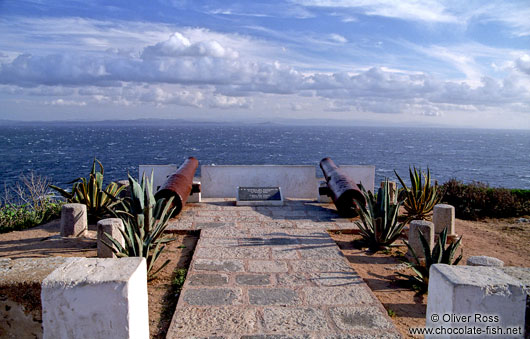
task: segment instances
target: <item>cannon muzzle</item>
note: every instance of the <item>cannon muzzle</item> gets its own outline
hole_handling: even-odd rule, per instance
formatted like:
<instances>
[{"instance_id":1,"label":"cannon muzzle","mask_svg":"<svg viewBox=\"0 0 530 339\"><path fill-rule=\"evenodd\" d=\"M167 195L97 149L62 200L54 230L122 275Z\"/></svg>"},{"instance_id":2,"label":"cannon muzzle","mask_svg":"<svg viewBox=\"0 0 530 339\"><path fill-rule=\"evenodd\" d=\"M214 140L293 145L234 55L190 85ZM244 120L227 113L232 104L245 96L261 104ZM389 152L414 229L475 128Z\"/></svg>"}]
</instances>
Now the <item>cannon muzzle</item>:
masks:
<instances>
[{"instance_id":1,"label":"cannon muzzle","mask_svg":"<svg viewBox=\"0 0 530 339\"><path fill-rule=\"evenodd\" d=\"M186 203L192 189L194 175L198 166L198 160L194 157L189 157L177 170L175 173L168 177L165 183L158 191L155 195L156 200L157 199L174 197L172 205L175 209L172 216L175 216L179 214Z\"/></svg>"},{"instance_id":2,"label":"cannon muzzle","mask_svg":"<svg viewBox=\"0 0 530 339\"><path fill-rule=\"evenodd\" d=\"M331 198L335 205L339 214L346 217L352 217L357 215L355 208L359 205L364 206L366 203L365 197L359 189L356 183L346 175L344 171L335 164L329 157L320 160L320 166L322 170L328 186Z\"/></svg>"}]
</instances>

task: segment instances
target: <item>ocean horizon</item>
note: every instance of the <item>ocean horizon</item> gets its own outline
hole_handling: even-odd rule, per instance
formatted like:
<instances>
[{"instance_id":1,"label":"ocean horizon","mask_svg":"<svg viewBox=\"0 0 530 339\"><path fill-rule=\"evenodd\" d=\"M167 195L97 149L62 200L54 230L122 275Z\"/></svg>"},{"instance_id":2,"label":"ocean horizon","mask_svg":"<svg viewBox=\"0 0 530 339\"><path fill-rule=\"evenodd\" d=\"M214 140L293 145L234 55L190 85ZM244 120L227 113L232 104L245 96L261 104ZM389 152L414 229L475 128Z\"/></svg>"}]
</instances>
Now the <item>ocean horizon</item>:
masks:
<instances>
[{"instance_id":1,"label":"ocean horizon","mask_svg":"<svg viewBox=\"0 0 530 339\"><path fill-rule=\"evenodd\" d=\"M172 124L165 120L143 123L139 121L109 122L14 123L0 125L0 154L3 160L0 165L0 170L3 174L0 191L15 183L21 174L31 172L49 178L52 183L65 187L67 182L81 176L88 176L94 156L104 164L106 181L126 179L128 173L138 176L138 166L142 164L181 164L189 155L198 158L201 165L254 165L271 164L294 165L314 165L317 172L319 161L325 157L330 157L339 165L374 165L376 169L376 183L387 177L396 181L394 170L404 178L408 178L408 168L414 166L431 170L432 178L441 184L452 178L465 182L479 181L495 187L530 189L530 152L530 130L497 130L450 128L350 126L325 126L258 123L190 123L176 121Z\"/></svg>"}]
</instances>

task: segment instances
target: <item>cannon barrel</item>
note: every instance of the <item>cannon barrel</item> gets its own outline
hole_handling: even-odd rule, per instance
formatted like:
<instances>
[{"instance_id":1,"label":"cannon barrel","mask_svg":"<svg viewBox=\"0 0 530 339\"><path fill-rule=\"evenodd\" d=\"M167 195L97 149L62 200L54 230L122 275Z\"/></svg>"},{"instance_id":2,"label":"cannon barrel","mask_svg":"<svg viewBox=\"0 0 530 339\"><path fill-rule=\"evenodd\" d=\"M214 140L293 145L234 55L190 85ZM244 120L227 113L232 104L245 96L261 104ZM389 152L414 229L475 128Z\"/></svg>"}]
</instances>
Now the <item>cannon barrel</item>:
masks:
<instances>
[{"instance_id":1,"label":"cannon barrel","mask_svg":"<svg viewBox=\"0 0 530 339\"><path fill-rule=\"evenodd\" d=\"M192 189L194 175L198 166L198 160L194 157L189 157L177 170L175 173L168 177L164 185L159 189L155 195L156 200L163 198L168 199L174 197L172 205L175 209L173 216L178 215L186 203Z\"/></svg>"},{"instance_id":2,"label":"cannon barrel","mask_svg":"<svg viewBox=\"0 0 530 339\"><path fill-rule=\"evenodd\" d=\"M331 199L333 200L339 214L349 217L356 216L355 208L357 204L364 206L366 202L365 198L355 182L347 176L345 172L334 163L329 157L320 160L320 166L322 170L328 186Z\"/></svg>"}]
</instances>

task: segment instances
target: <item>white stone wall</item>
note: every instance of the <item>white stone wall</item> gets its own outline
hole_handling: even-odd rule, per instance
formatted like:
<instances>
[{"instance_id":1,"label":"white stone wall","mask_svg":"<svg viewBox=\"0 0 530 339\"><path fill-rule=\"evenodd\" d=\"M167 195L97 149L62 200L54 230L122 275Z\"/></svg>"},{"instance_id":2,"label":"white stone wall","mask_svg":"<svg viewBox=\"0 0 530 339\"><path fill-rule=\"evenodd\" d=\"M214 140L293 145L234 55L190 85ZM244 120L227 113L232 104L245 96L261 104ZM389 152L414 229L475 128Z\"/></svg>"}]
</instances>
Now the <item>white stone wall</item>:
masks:
<instances>
[{"instance_id":1,"label":"white stone wall","mask_svg":"<svg viewBox=\"0 0 530 339\"><path fill-rule=\"evenodd\" d=\"M236 197L236 191L238 186L256 187L277 186L281 187L285 197L292 198L305 198L316 199L317 185L314 166L262 165L223 165L219 166L209 165L203 165L201 168L201 181L202 197L207 198L221 198Z\"/></svg>"},{"instance_id":2,"label":"white stone wall","mask_svg":"<svg viewBox=\"0 0 530 339\"><path fill-rule=\"evenodd\" d=\"M145 172L146 177L150 178L152 172L153 174L153 186L154 192L158 191L158 190L166 181L168 177L176 172L179 166L175 164L170 164L166 165L139 165L139 175L138 177L140 181Z\"/></svg>"},{"instance_id":3,"label":"white stone wall","mask_svg":"<svg viewBox=\"0 0 530 339\"><path fill-rule=\"evenodd\" d=\"M371 165L340 165L339 167L357 184L362 183L366 190L374 192L375 172L375 166Z\"/></svg>"},{"instance_id":4,"label":"white stone wall","mask_svg":"<svg viewBox=\"0 0 530 339\"><path fill-rule=\"evenodd\" d=\"M210 165L203 165L201 168L201 181L202 197L207 198L227 198L236 196L236 188L239 186L257 186L261 187L272 186L278 186L282 188L283 193L286 198L318 199L318 187L320 179L316 179L316 170L315 166L309 165L222 165L218 166ZM346 173L357 183L362 182L367 189L373 191L375 175L375 166L351 166L347 165L340 167L345 169Z\"/></svg>"}]
</instances>

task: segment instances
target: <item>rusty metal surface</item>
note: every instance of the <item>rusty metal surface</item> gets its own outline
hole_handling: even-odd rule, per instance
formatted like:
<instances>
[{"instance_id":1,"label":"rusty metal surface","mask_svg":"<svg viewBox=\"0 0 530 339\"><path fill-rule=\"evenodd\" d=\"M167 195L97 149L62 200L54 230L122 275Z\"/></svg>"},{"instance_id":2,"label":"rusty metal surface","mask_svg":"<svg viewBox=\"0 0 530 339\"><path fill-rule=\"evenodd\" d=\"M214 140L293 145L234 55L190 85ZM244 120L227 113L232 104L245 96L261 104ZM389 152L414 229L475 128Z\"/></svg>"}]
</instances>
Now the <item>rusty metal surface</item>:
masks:
<instances>
[{"instance_id":1,"label":"rusty metal surface","mask_svg":"<svg viewBox=\"0 0 530 339\"><path fill-rule=\"evenodd\" d=\"M329 194L335 205L339 214L349 217L356 215L355 208L357 203L365 205L366 201L362 192L358 189L357 184L346 175L344 171L340 168L329 158L325 158L321 160L320 165L329 188Z\"/></svg>"},{"instance_id":2,"label":"rusty metal surface","mask_svg":"<svg viewBox=\"0 0 530 339\"><path fill-rule=\"evenodd\" d=\"M197 159L193 157L189 157L177 170L175 173L168 177L165 183L158 191L155 195L156 199L164 198L169 199L170 197L174 197L173 203L173 207L175 207L174 216L178 215L186 203L192 189L193 181L194 176L199 163Z\"/></svg>"}]
</instances>

